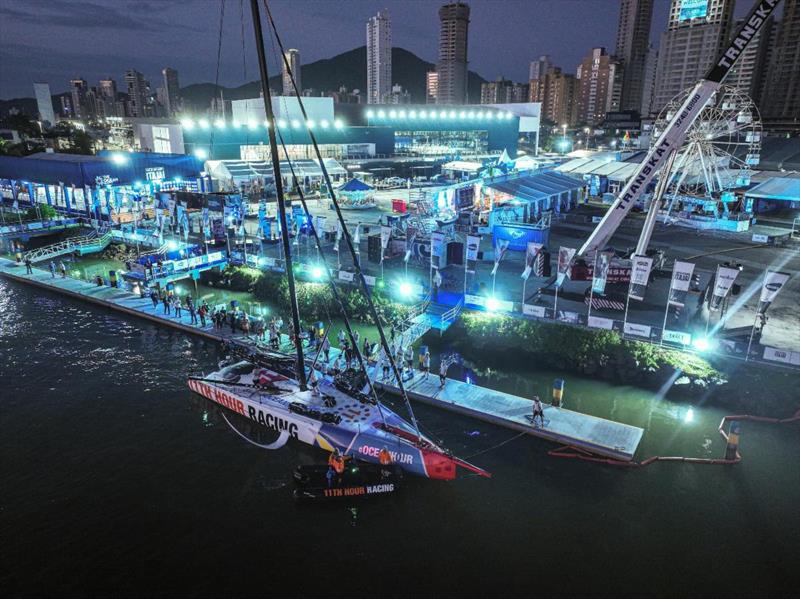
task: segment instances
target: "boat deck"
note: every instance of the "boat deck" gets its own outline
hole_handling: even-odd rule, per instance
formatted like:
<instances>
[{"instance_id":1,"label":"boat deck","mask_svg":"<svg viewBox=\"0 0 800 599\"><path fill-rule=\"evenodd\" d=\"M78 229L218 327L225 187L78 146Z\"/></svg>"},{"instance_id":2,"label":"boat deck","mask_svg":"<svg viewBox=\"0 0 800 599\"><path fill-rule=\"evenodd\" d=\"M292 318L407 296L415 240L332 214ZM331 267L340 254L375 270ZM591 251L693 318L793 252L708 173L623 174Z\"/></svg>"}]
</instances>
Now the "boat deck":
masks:
<instances>
[{"instance_id":1,"label":"boat deck","mask_svg":"<svg viewBox=\"0 0 800 599\"><path fill-rule=\"evenodd\" d=\"M447 380L444 390L439 389L438 376L431 374L427 381L419 373L405 385L412 399L545 439L581 448L593 453L623 460L631 460L643 435L644 429L544 404L545 424L540 428L532 426L528 417L531 413L531 403L528 399L451 379ZM166 325L193 334L218 341L234 339L248 343L254 342L240 333L232 333L227 326L220 330L209 324L205 327L191 324L188 311L184 310L181 319L163 313L161 303L154 307L151 300L120 289L97 285L68 277L52 277L48 271L33 267L33 274L25 274L25 265L0 257L0 275L22 282ZM395 386L377 381L377 386L393 393L399 392ZM331 348L332 360L338 353L338 349ZM351 415L358 421L362 414ZM287 350L287 344L283 343L282 348Z\"/></svg>"}]
</instances>

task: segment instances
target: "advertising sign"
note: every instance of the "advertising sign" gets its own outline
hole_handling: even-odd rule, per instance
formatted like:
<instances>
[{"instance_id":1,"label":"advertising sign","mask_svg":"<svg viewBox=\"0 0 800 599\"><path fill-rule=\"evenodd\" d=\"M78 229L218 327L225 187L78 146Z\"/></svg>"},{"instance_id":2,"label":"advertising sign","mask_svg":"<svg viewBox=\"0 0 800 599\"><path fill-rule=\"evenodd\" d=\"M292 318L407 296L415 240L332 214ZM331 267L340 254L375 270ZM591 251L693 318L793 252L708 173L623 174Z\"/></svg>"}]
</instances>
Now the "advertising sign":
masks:
<instances>
[{"instance_id":1,"label":"advertising sign","mask_svg":"<svg viewBox=\"0 0 800 599\"><path fill-rule=\"evenodd\" d=\"M608 272L610 264L611 256L610 252L600 252L596 257L596 267L594 270L592 284L592 293L603 294L605 290Z\"/></svg>"},{"instance_id":2,"label":"advertising sign","mask_svg":"<svg viewBox=\"0 0 800 599\"><path fill-rule=\"evenodd\" d=\"M681 0L679 16L679 20L682 21L698 18L706 17L708 10L708 0Z\"/></svg>"},{"instance_id":3,"label":"advertising sign","mask_svg":"<svg viewBox=\"0 0 800 599\"><path fill-rule=\"evenodd\" d=\"M651 326L627 322L624 325L624 333L627 334L634 335L647 338L650 338L651 334Z\"/></svg>"},{"instance_id":4,"label":"advertising sign","mask_svg":"<svg viewBox=\"0 0 800 599\"><path fill-rule=\"evenodd\" d=\"M788 280L790 275L787 273L772 271L767 271L764 280L761 292L760 301L766 305L762 308L760 310L764 309L771 303Z\"/></svg>"},{"instance_id":5,"label":"advertising sign","mask_svg":"<svg viewBox=\"0 0 800 599\"><path fill-rule=\"evenodd\" d=\"M444 234L437 232L431 233L431 257L442 257L444 252L445 245L444 242L445 238Z\"/></svg>"},{"instance_id":6,"label":"advertising sign","mask_svg":"<svg viewBox=\"0 0 800 599\"><path fill-rule=\"evenodd\" d=\"M353 282L354 278L354 273L346 271L339 271L339 279L343 281L352 282Z\"/></svg>"},{"instance_id":7,"label":"advertising sign","mask_svg":"<svg viewBox=\"0 0 800 599\"><path fill-rule=\"evenodd\" d=\"M494 225L492 229L493 237L497 243L501 239L509 243L509 250L522 252L526 251L528 242L538 242L547 245L549 241L549 230L536 228L528 226L502 225Z\"/></svg>"},{"instance_id":8,"label":"advertising sign","mask_svg":"<svg viewBox=\"0 0 800 599\"><path fill-rule=\"evenodd\" d=\"M691 334L685 332L679 331L673 331L665 329L662 334L662 340L666 342L678 344L685 346L690 345L691 341Z\"/></svg>"},{"instance_id":9,"label":"advertising sign","mask_svg":"<svg viewBox=\"0 0 800 599\"><path fill-rule=\"evenodd\" d=\"M539 306L527 304L523 304L522 309L522 313L528 316L539 318L546 318L546 308L543 306Z\"/></svg>"},{"instance_id":10,"label":"advertising sign","mask_svg":"<svg viewBox=\"0 0 800 599\"><path fill-rule=\"evenodd\" d=\"M466 259L469 260L476 261L478 258L478 250L479 252L481 238L479 236L467 235L466 252Z\"/></svg>"},{"instance_id":11,"label":"advertising sign","mask_svg":"<svg viewBox=\"0 0 800 599\"><path fill-rule=\"evenodd\" d=\"M577 249L561 246L559 249L557 269L557 278L556 283L558 287L561 287L569 271L571 261Z\"/></svg>"},{"instance_id":12,"label":"advertising sign","mask_svg":"<svg viewBox=\"0 0 800 599\"><path fill-rule=\"evenodd\" d=\"M723 300L728 295L739 272L739 268L734 268L722 266L718 266L714 286L713 294L709 306L710 310L718 310Z\"/></svg>"},{"instance_id":13,"label":"advertising sign","mask_svg":"<svg viewBox=\"0 0 800 599\"><path fill-rule=\"evenodd\" d=\"M589 327L607 330L613 330L613 320L607 318L592 316L588 317L588 325Z\"/></svg>"},{"instance_id":14,"label":"advertising sign","mask_svg":"<svg viewBox=\"0 0 800 599\"><path fill-rule=\"evenodd\" d=\"M632 267L631 280L629 288L629 296L633 299L643 301L648 282L653 260L648 257L634 255L632 258Z\"/></svg>"},{"instance_id":15,"label":"advertising sign","mask_svg":"<svg viewBox=\"0 0 800 599\"><path fill-rule=\"evenodd\" d=\"M673 269L668 302L669 304L682 307L684 305L685 297L690 285L695 264L685 262L675 261Z\"/></svg>"},{"instance_id":16,"label":"advertising sign","mask_svg":"<svg viewBox=\"0 0 800 599\"><path fill-rule=\"evenodd\" d=\"M763 357L766 360L777 361L800 366L800 352L795 352L782 350L770 347L765 347Z\"/></svg>"},{"instance_id":17,"label":"advertising sign","mask_svg":"<svg viewBox=\"0 0 800 599\"><path fill-rule=\"evenodd\" d=\"M525 269L520 277L527 281L532 271L535 260L543 246L541 243L532 242L528 242L527 247L525 265Z\"/></svg>"}]
</instances>

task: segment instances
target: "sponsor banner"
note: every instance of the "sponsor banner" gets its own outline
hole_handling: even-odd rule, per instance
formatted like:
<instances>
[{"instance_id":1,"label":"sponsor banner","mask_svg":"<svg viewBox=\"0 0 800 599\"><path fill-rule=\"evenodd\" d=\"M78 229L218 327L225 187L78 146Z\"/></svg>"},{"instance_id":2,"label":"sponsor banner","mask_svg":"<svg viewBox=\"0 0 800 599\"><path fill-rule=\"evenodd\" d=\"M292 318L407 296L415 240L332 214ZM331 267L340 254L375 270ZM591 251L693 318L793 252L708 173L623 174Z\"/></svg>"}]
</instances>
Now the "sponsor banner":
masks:
<instances>
[{"instance_id":1,"label":"sponsor banner","mask_svg":"<svg viewBox=\"0 0 800 599\"><path fill-rule=\"evenodd\" d=\"M521 277L522 278L527 281L532 271L536 259L544 244L533 242L528 242L527 246L525 263L526 265Z\"/></svg>"},{"instance_id":2,"label":"sponsor banner","mask_svg":"<svg viewBox=\"0 0 800 599\"><path fill-rule=\"evenodd\" d=\"M591 316L588 319L588 326L594 328L609 330L613 330L614 321L611 319L601 317Z\"/></svg>"},{"instance_id":3,"label":"sponsor banner","mask_svg":"<svg viewBox=\"0 0 800 599\"><path fill-rule=\"evenodd\" d=\"M770 347L765 347L763 357L766 360L775 361L800 366L800 352L793 352Z\"/></svg>"},{"instance_id":4,"label":"sponsor banner","mask_svg":"<svg viewBox=\"0 0 800 599\"><path fill-rule=\"evenodd\" d=\"M349 282L353 282L354 278L354 273L346 271L339 271L339 279L343 281Z\"/></svg>"},{"instance_id":5,"label":"sponsor banner","mask_svg":"<svg viewBox=\"0 0 800 599\"><path fill-rule=\"evenodd\" d=\"M576 252L576 249L562 246L559 249L557 269L557 278L556 283L557 287L561 287L569 271L571 261Z\"/></svg>"},{"instance_id":6,"label":"sponsor banner","mask_svg":"<svg viewBox=\"0 0 800 599\"><path fill-rule=\"evenodd\" d=\"M763 311L772 302L791 276L788 273L772 271L767 270L762 287L760 299L761 302L766 305L759 310Z\"/></svg>"},{"instance_id":7,"label":"sponsor banner","mask_svg":"<svg viewBox=\"0 0 800 599\"><path fill-rule=\"evenodd\" d=\"M728 295L735 280L739 273L740 269L722 266L718 266L715 281L713 293L709 306L710 310L718 310L722 302Z\"/></svg>"},{"instance_id":8,"label":"sponsor banner","mask_svg":"<svg viewBox=\"0 0 800 599\"><path fill-rule=\"evenodd\" d=\"M466 259L474 261L478 260L478 253L480 246L481 237L477 236L469 235L467 236L466 253Z\"/></svg>"},{"instance_id":9,"label":"sponsor banner","mask_svg":"<svg viewBox=\"0 0 800 599\"><path fill-rule=\"evenodd\" d=\"M567 323L576 324L580 323L580 316L577 312L571 311L559 310L557 316L558 321Z\"/></svg>"},{"instance_id":10,"label":"sponsor banner","mask_svg":"<svg viewBox=\"0 0 800 599\"><path fill-rule=\"evenodd\" d=\"M762 243L768 243L769 241L769 237L768 235L758 234L753 234L752 236L752 240L753 242Z\"/></svg>"},{"instance_id":11,"label":"sponsor banner","mask_svg":"<svg viewBox=\"0 0 800 599\"><path fill-rule=\"evenodd\" d=\"M464 297L464 305L482 306L481 307L485 305L485 297L477 295L466 294Z\"/></svg>"},{"instance_id":12,"label":"sponsor banner","mask_svg":"<svg viewBox=\"0 0 800 599\"><path fill-rule=\"evenodd\" d=\"M691 263L679 261L675 261L673 268L668 301L669 304L681 307L684 305L685 297L690 285L695 265Z\"/></svg>"},{"instance_id":13,"label":"sponsor banner","mask_svg":"<svg viewBox=\"0 0 800 599\"><path fill-rule=\"evenodd\" d=\"M624 325L624 333L641 337L650 338L651 334L651 326L627 322Z\"/></svg>"},{"instance_id":14,"label":"sponsor banner","mask_svg":"<svg viewBox=\"0 0 800 599\"><path fill-rule=\"evenodd\" d=\"M632 265L631 280L629 288L629 296L633 299L643 301L649 279L653 259L648 257L640 256L632 256Z\"/></svg>"},{"instance_id":15,"label":"sponsor banner","mask_svg":"<svg viewBox=\"0 0 800 599\"><path fill-rule=\"evenodd\" d=\"M363 275L365 281L368 286L375 286L376 282L376 277L374 276L367 275Z\"/></svg>"},{"instance_id":16,"label":"sponsor banner","mask_svg":"<svg viewBox=\"0 0 800 599\"><path fill-rule=\"evenodd\" d=\"M327 218L326 216L315 216L314 228L318 236L322 236L324 234L324 230Z\"/></svg>"},{"instance_id":17,"label":"sponsor banner","mask_svg":"<svg viewBox=\"0 0 800 599\"><path fill-rule=\"evenodd\" d=\"M523 304L522 309L522 313L525 315L534 317L539 318L546 318L546 309L544 306L540 306L527 304Z\"/></svg>"},{"instance_id":18,"label":"sponsor banner","mask_svg":"<svg viewBox=\"0 0 800 599\"><path fill-rule=\"evenodd\" d=\"M682 345L686 346L690 345L691 341L691 334L685 332L679 331L673 331L665 329L662 334L662 339L663 341Z\"/></svg>"},{"instance_id":19,"label":"sponsor banner","mask_svg":"<svg viewBox=\"0 0 800 599\"><path fill-rule=\"evenodd\" d=\"M509 247L509 240L498 240L495 249L495 260L493 268L491 272L491 276L495 276L499 267L499 265Z\"/></svg>"},{"instance_id":20,"label":"sponsor banner","mask_svg":"<svg viewBox=\"0 0 800 599\"><path fill-rule=\"evenodd\" d=\"M381 246L383 250L387 250L386 249L391 238L392 227L385 226L381 226L381 232L380 230L381 238Z\"/></svg>"},{"instance_id":21,"label":"sponsor banner","mask_svg":"<svg viewBox=\"0 0 800 599\"><path fill-rule=\"evenodd\" d=\"M440 258L444 255L445 245L445 235L439 232L435 232L431 234L431 259L434 263L434 257Z\"/></svg>"},{"instance_id":22,"label":"sponsor banner","mask_svg":"<svg viewBox=\"0 0 800 599\"><path fill-rule=\"evenodd\" d=\"M262 266L272 267L276 265L277 261L275 258L269 257L260 257L259 260L259 264L264 265Z\"/></svg>"},{"instance_id":23,"label":"sponsor banner","mask_svg":"<svg viewBox=\"0 0 800 599\"><path fill-rule=\"evenodd\" d=\"M592 293L603 294L605 290L608 272L612 254L608 252L600 252L595 259L596 268L594 270L592 281Z\"/></svg>"}]
</instances>

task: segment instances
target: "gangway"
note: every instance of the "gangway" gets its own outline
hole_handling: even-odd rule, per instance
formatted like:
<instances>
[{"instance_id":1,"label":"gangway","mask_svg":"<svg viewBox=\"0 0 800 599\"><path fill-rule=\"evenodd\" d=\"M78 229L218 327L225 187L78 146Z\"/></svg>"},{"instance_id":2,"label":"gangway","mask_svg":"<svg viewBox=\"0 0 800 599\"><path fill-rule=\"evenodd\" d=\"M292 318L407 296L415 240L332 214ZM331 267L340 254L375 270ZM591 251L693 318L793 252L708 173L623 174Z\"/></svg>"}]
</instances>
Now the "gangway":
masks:
<instances>
[{"instance_id":1,"label":"gangway","mask_svg":"<svg viewBox=\"0 0 800 599\"><path fill-rule=\"evenodd\" d=\"M93 231L86 235L67 239L60 242L39 248L26 253L25 257L32 262L38 262L50 259L67 254L75 253L81 256L101 251L107 247L112 239L112 234L110 230L105 230L102 234L97 231Z\"/></svg>"}]
</instances>

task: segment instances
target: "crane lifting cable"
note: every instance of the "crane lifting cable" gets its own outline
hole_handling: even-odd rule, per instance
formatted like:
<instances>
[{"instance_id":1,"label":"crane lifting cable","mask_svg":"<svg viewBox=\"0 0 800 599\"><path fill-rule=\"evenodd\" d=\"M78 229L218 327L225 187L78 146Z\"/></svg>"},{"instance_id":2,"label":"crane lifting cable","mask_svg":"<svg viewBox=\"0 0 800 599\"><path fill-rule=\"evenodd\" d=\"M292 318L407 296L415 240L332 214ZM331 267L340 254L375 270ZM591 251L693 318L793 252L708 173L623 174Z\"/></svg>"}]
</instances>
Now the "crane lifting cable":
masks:
<instances>
[{"instance_id":1,"label":"crane lifting cable","mask_svg":"<svg viewBox=\"0 0 800 599\"><path fill-rule=\"evenodd\" d=\"M699 81L674 115L630 180L622 190L598 225L580 249L577 255L584 256L594 252L603 250L627 214L647 188L655 175L665 164L671 155L683 144L688 130L709 101L720 88L724 79L731 70L739 57L756 37L762 26L774 11L781 0L760 0L751 10L731 40L723 50L704 78Z\"/></svg>"}]
</instances>

